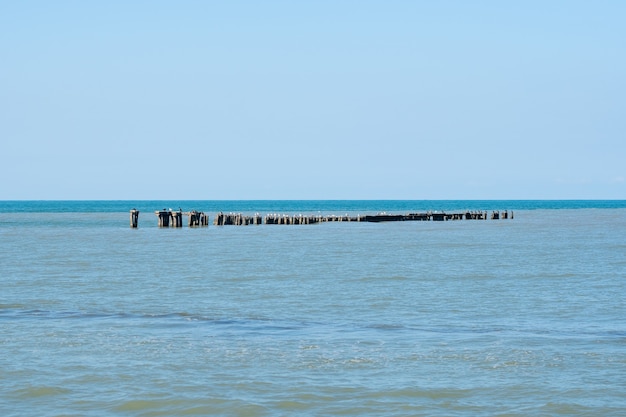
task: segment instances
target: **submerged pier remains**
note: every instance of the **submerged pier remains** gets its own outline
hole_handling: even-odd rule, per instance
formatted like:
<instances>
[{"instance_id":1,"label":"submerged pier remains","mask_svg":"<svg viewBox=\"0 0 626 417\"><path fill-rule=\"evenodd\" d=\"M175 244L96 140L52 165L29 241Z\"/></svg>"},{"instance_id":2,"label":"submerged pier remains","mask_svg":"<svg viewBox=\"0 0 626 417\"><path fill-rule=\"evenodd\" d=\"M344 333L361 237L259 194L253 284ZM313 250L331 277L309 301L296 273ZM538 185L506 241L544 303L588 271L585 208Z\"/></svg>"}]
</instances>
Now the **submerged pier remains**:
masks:
<instances>
[{"instance_id":1,"label":"submerged pier remains","mask_svg":"<svg viewBox=\"0 0 626 417\"><path fill-rule=\"evenodd\" d=\"M170 209L164 209L154 212L158 219L158 227L163 228L171 227L178 228L183 227L183 215L188 215L188 227L199 227L208 226L208 217L205 213L194 210L189 212L183 212L180 208L178 212Z\"/></svg>"},{"instance_id":2,"label":"submerged pier remains","mask_svg":"<svg viewBox=\"0 0 626 417\"><path fill-rule=\"evenodd\" d=\"M304 215L268 214L263 218L257 213L252 216L248 216L241 213L226 213L221 212L216 215L213 224L217 226L232 225L259 225L263 224L274 225L297 225L312 224L328 222L386 222L409 221L439 221L462 220L513 219L513 212L506 211L492 211L490 216L487 211L471 211L450 213L442 212L434 212L399 214L393 214L381 213L374 215L361 215L351 216L347 214L343 216L331 215L324 216L318 215Z\"/></svg>"},{"instance_id":3,"label":"submerged pier remains","mask_svg":"<svg viewBox=\"0 0 626 417\"><path fill-rule=\"evenodd\" d=\"M447 212L431 211L419 213L393 214L383 212L376 214L360 215L305 215L301 214L293 215L274 213L262 216L258 213L251 215L246 215L242 213L217 213L212 224L219 226L233 225L237 226L254 225L305 225L332 222L371 222L375 223L386 222L413 221L440 221L463 220L488 220L513 219L513 211L503 210L505 211L479 211ZM209 216L203 212L194 210L184 213L181 208L177 211L165 208L154 212L157 217L159 228L183 228L183 216L188 216L188 227L192 228L209 226ZM139 210L132 208L130 212L130 228L138 228Z\"/></svg>"},{"instance_id":4,"label":"submerged pier remains","mask_svg":"<svg viewBox=\"0 0 626 417\"><path fill-rule=\"evenodd\" d=\"M188 213L188 226L191 227L199 227L208 226L209 218L204 212L199 212L194 210Z\"/></svg>"}]
</instances>

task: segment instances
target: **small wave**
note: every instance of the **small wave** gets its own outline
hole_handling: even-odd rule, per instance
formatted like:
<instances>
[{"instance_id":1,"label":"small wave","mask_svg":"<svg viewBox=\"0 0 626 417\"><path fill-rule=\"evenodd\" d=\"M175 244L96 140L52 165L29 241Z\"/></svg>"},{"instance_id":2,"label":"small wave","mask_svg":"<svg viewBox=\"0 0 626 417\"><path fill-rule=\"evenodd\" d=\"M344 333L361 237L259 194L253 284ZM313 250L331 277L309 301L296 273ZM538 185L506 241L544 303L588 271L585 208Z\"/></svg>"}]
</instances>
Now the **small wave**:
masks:
<instances>
[{"instance_id":1,"label":"small wave","mask_svg":"<svg viewBox=\"0 0 626 417\"><path fill-rule=\"evenodd\" d=\"M161 324L169 326L196 324L204 324L235 328L274 331L280 331L299 330L308 326L302 322L283 320L277 320L269 318L234 318L212 317L188 312L156 313L146 313L142 314L129 312L92 312L64 310L60 311L37 309L24 309L22 305L5 305L0 311L0 318L17 320L22 319L55 320L116 320L153 321L157 325Z\"/></svg>"},{"instance_id":2,"label":"small wave","mask_svg":"<svg viewBox=\"0 0 626 417\"><path fill-rule=\"evenodd\" d=\"M61 395L65 395L71 392L69 389L59 387L49 386L32 386L25 388L17 390L15 393L17 397L27 400L28 399L44 397Z\"/></svg>"},{"instance_id":3,"label":"small wave","mask_svg":"<svg viewBox=\"0 0 626 417\"><path fill-rule=\"evenodd\" d=\"M0 311L3 310L9 310L20 309L24 309L26 306L22 304L0 304Z\"/></svg>"}]
</instances>

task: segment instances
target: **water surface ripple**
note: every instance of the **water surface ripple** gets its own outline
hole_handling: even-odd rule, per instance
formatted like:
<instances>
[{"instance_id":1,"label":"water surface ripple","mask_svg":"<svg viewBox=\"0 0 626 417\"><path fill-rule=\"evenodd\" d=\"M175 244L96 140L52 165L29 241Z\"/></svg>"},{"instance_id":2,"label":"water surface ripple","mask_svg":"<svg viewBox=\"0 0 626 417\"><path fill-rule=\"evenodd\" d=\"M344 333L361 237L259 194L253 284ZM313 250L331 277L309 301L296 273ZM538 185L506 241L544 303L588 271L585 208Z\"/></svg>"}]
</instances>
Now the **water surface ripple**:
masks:
<instances>
[{"instance_id":1,"label":"water surface ripple","mask_svg":"<svg viewBox=\"0 0 626 417\"><path fill-rule=\"evenodd\" d=\"M41 210L42 201L22 212L0 211L0 413L5 416L208 415L260 416L279 415L474 416L581 415L623 416L626 412L626 255L626 208L621 202L595 207L572 202L549 203L558 207L515 207L515 220L381 223L336 223L296 226L263 226L159 229L153 214L141 214L139 230L128 228L128 211L110 210L123 203L79 202L64 202L61 210ZM326 203L321 211L367 212L379 202ZM289 202L291 212L308 211L314 203ZM386 210L404 212L409 203L402 202ZM522 203L497 202L503 210Z\"/></svg>"}]
</instances>

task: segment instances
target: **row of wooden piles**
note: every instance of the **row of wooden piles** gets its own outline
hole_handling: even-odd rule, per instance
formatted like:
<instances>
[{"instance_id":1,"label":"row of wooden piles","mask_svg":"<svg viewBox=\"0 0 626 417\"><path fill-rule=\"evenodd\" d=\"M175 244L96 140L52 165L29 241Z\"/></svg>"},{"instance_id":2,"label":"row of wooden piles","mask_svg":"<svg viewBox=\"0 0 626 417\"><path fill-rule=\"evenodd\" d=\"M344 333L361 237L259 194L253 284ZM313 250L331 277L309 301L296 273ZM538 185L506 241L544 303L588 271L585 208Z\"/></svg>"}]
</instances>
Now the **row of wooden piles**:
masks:
<instances>
[{"instance_id":1,"label":"row of wooden piles","mask_svg":"<svg viewBox=\"0 0 626 417\"><path fill-rule=\"evenodd\" d=\"M221 226L226 225L259 225L263 223L263 219L258 213L252 216L247 216L240 213L231 213L225 214L221 212L215 216L213 224Z\"/></svg>"},{"instance_id":2,"label":"row of wooden piles","mask_svg":"<svg viewBox=\"0 0 626 417\"><path fill-rule=\"evenodd\" d=\"M498 211L493 211L490 216L487 211L470 211L458 213L431 212L421 213L399 214L389 214L383 213L375 215L340 216L334 215L323 216L319 215L295 215L291 216L284 214L269 214L262 218L258 213L252 216L248 216L241 213L225 213L221 212L217 214L214 220L214 225L220 226L227 225L258 225L262 224L281 225L294 225L311 224L327 222L378 222L401 221L438 221L461 220L473 220L504 219L513 218L513 212L505 211L502 212Z\"/></svg>"},{"instance_id":3,"label":"row of wooden piles","mask_svg":"<svg viewBox=\"0 0 626 417\"><path fill-rule=\"evenodd\" d=\"M158 227L174 227L176 228L183 227L183 215L188 215L188 227L199 227L208 226L209 220L209 216L203 212L196 211L184 212L181 210L177 211L165 210L155 211L155 214L158 218Z\"/></svg>"},{"instance_id":4,"label":"row of wooden piles","mask_svg":"<svg viewBox=\"0 0 626 417\"><path fill-rule=\"evenodd\" d=\"M472 211L452 213L438 212L412 213L402 215L382 214L367 216L365 216L365 221L373 222L394 221L438 221L461 220L485 220L490 219L494 220L501 219L513 219L513 211L510 212L506 210L504 211L492 211L490 216L487 211Z\"/></svg>"},{"instance_id":5,"label":"row of wooden piles","mask_svg":"<svg viewBox=\"0 0 626 417\"><path fill-rule=\"evenodd\" d=\"M302 214L290 216L285 214L271 214L261 217L258 213L252 216L247 216L240 213L225 213L219 212L215 218L213 224L218 226L227 225L259 225L263 224L274 225L296 225L313 224L325 222L344 221L362 221L363 216L352 217L348 216L337 216L333 215L327 216L315 215L302 215Z\"/></svg>"},{"instance_id":6,"label":"row of wooden piles","mask_svg":"<svg viewBox=\"0 0 626 417\"><path fill-rule=\"evenodd\" d=\"M403 221L429 221L507 219L513 219L513 212L503 211L492 211L490 216L487 211L471 211L456 213L434 212L399 214L380 213L375 215L340 216L332 215L323 216L319 215L304 215L268 214L264 217L257 213L251 216L240 213L225 213L221 212L216 215L213 223L218 226L231 225L259 225L263 224L282 225L294 225L313 224L327 222L380 222ZM188 215L188 227L199 227L208 226L209 216L203 212L195 211L186 212L163 209L155 212L159 227L183 227L183 215ZM133 208L130 212L130 228L138 228L139 211Z\"/></svg>"}]
</instances>

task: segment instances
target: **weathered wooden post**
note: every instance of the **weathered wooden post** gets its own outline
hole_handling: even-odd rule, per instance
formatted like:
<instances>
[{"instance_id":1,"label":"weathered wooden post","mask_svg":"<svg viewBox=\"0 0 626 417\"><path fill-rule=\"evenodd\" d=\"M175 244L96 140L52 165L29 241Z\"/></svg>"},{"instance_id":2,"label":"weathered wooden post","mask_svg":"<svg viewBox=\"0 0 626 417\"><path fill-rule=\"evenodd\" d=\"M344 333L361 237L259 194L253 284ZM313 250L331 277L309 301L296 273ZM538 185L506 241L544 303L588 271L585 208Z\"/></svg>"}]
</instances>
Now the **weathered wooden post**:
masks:
<instances>
[{"instance_id":1,"label":"weathered wooden post","mask_svg":"<svg viewBox=\"0 0 626 417\"><path fill-rule=\"evenodd\" d=\"M188 218L188 223L189 227L199 227L208 226L208 220L207 215L203 212L199 212L195 210L192 211L187 213L189 217Z\"/></svg>"},{"instance_id":2,"label":"weathered wooden post","mask_svg":"<svg viewBox=\"0 0 626 417\"><path fill-rule=\"evenodd\" d=\"M172 227L174 227L179 228L183 226L182 223L182 211L177 211L179 212L173 212L171 213L172 219Z\"/></svg>"},{"instance_id":3,"label":"weathered wooden post","mask_svg":"<svg viewBox=\"0 0 626 417\"><path fill-rule=\"evenodd\" d=\"M133 208L133 209L130 210L130 227L133 228L137 228L138 226L138 221L139 211Z\"/></svg>"},{"instance_id":4,"label":"weathered wooden post","mask_svg":"<svg viewBox=\"0 0 626 417\"><path fill-rule=\"evenodd\" d=\"M155 214L158 218L158 227L169 227L170 221L171 213L172 212L165 209L159 211L155 211Z\"/></svg>"},{"instance_id":5,"label":"weathered wooden post","mask_svg":"<svg viewBox=\"0 0 626 417\"><path fill-rule=\"evenodd\" d=\"M197 211L193 210L189 212L188 213L188 226L191 227L195 227L199 226L199 214Z\"/></svg>"}]
</instances>

